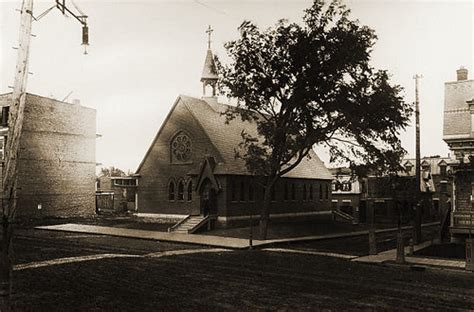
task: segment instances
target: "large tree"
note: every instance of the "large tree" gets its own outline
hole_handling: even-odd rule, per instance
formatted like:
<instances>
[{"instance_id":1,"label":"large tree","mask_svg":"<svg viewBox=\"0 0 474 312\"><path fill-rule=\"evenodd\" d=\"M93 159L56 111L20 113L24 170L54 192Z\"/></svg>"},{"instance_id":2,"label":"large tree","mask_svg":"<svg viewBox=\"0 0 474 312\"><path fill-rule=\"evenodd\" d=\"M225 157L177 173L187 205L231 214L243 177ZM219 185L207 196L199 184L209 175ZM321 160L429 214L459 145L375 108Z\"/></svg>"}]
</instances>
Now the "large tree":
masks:
<instances>
[{"instance_id":1,"label":"large tree","mask_svg":"<svg viewBox=\"0 0 474 312\"><path fill-rule=\"evenodd\" d=\"M397 134L408 125L412 110L410 105L404 102L401 95L402 87L390 83L387 71L374 69L369 63L371 53L377 38L373 30L350 18L350 10L338 0L327 4L322 0L315 0L312 6L305 11L302 25L281 20L272 28L261 30L252 22L244 21L239 28L241 38L224 44L231 61L227 65L217 62L220 74L220 85L225 95L237 99L237 107L226 111L228 119L239 117L257 124L258 136L254 137L244 132L236 156L242 158L252 173L266 177L264 200L261 210L260 225L260 238L266 238L270 208L271 190L279 178L293 169L307 156L314 145L322 144L329 147L332 161L349 161L352 166L362 164L380 168L398 166L400 157L405 153Z\"/></svg>"}]
</instances>

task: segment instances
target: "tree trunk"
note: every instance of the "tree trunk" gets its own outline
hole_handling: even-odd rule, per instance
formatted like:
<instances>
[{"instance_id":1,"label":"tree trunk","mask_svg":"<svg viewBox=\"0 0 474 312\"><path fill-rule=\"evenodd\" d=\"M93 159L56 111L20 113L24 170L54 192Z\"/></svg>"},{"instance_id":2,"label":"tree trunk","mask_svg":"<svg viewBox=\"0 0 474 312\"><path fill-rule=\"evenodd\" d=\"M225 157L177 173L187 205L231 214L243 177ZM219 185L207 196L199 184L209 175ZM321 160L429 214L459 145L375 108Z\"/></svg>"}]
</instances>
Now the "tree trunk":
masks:
<instances>
[{"instance_id":1,"label":"tree trunk","mask_svg":"<svg viewBox=\"0 0 474 312\"><path fill-rule=\"evenodd\" d=\"M12 245L13 225L7 218L3 217L2 220L2 235L0 245L0 311L2 312L6 312L11 310L12 272L12 256L13 258Z\"/></svg>"},{"instance_id":2,"label":"tree trunk","mask_svg":"<svg viewBox=\"0 0 474 312\"><path fill-rule=\"evenodd\" d=\"M265 188L263 202L262 207L260 212L259 231L259 239L264 240L267 238L267 232L269 220L271 200L272 187L273 188L276 181L275 175L273 175L269 177L268 176L267 181Z\"/></svg>"}]
</instances>

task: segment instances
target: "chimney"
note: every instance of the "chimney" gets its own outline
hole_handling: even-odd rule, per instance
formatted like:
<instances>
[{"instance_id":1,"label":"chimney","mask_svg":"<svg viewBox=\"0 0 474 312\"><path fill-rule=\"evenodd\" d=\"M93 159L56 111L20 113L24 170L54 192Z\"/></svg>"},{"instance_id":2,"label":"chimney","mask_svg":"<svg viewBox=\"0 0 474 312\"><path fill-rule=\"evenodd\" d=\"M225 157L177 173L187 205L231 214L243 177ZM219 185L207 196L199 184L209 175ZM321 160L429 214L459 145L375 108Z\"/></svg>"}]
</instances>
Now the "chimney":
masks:
<instances>
[{"instance_id":1,"label":"chimney","mask_svg":"<svg viewBox=\"0 0 474 312\"><path fill-rule=\"evenodd\" d=\"M461 81L469 79L468 78L468 70L462 66L456 71L457 73L457 81Z\"/></svg>"},{"instance_id":2,"label":"chimney","mask_svg":"<svg viewBox=\"0 0 474 312\"><path fill-rule=\"evenodd\" d=\"M73 99L72 102L73 105L80 105L80 99Z\"/></svg>"}]
</instances>

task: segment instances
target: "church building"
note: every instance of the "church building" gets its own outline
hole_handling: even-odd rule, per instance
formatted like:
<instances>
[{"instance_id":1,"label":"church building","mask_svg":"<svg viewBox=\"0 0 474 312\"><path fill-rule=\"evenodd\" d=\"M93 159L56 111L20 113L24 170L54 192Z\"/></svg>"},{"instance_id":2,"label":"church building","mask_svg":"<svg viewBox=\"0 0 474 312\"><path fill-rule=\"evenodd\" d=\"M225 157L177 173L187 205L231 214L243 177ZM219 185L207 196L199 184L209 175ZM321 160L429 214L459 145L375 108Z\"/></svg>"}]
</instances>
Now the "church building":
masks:
<instances>
[{"instance_id":1,"label":"church building","mask_svg":"<svg viewBox=\"0 0 474 312\"><path fill-rule=\"evenodd\" d=\"M156 214L186 217L195 221L183 231L190 234L199 224L222 226L235 226L239 224L248 224L250 218L257 219L263 200L263 177L256 176L248 171L243 160L235 158L235 149L242 140L241 135L242 130L257 136L257 123L244 121L237 118L226 124L226 117L221 114L229 107L217 101L217 86L218 78L213 55L209 44L202 74L203 98L197 98L179 95L136 171L138 177L136 202L138 214ZM298 166L279 180L272 193L270 217L273 220L304 219L331 214L331 187L332 175L315 153L311 151L309 158L305 158ZM206 89L211 89L212 93L206 96Z\"/></svg>"}]
</instances>

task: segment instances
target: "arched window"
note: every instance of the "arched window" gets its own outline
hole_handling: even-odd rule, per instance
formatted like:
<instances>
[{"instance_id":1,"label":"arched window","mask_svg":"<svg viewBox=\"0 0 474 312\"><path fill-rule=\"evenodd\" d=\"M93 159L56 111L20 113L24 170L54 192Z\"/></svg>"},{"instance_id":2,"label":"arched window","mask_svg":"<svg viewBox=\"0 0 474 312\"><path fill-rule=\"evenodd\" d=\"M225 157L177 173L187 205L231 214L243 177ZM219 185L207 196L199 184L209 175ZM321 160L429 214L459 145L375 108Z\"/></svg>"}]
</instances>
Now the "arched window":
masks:
<instances>
[{"instance_id":1,"label":"arched window","mask_svg":"<svg viewBox=\"0 0 474 312\"><path fill-rule=\"evenodd\" d=\"M174 199L175 201L175 183L174 181L170 181L169 184L168 188L168 192L169 200L173 201Z\"/></svg>"},{"instance_id":2,"label":"arched window","mask_svg":"<svg viewBox=\"0 0 474 312\"><path fill-rule=\"evenodd\" d=\"M178 200L184 200L184 183L183 181L179 181L178 184Z\"/></svg>"},{"instance_id":3,"label":"arched window","mask_svg":"<svg viewBox=\"0 0 474 312\"><path fill-rule=\"evenodd\" d=\"M192 181L190 180L187 185L187 201L192 201Z\"/></svg>"},{"instance_id":4,"label":"arched window","mask_svg":"<svg viewBox=\"0 0 474 312\"><path fill-rule=\"evenodd\" d=\"M173 139L171 143L171 149L172 161L177 162L187 162L191 160L192 144L190 139L187 135L182 132L179 132Z\"/></svg>"}]
</instances>

